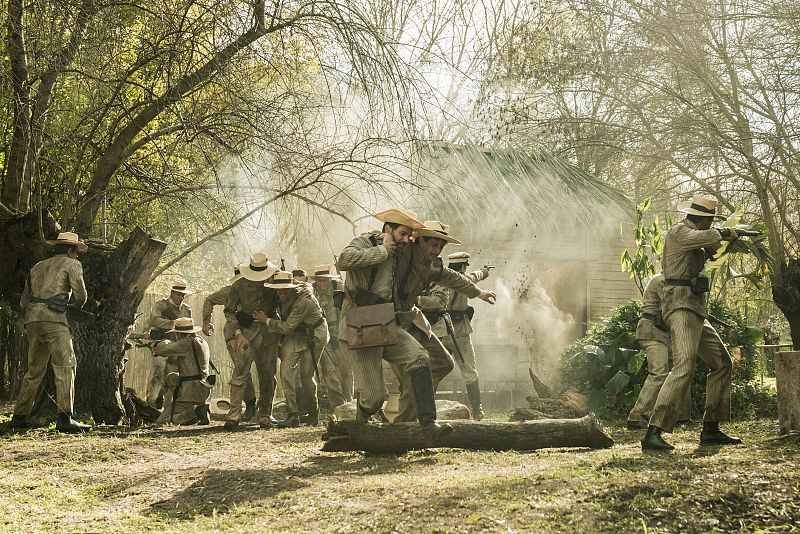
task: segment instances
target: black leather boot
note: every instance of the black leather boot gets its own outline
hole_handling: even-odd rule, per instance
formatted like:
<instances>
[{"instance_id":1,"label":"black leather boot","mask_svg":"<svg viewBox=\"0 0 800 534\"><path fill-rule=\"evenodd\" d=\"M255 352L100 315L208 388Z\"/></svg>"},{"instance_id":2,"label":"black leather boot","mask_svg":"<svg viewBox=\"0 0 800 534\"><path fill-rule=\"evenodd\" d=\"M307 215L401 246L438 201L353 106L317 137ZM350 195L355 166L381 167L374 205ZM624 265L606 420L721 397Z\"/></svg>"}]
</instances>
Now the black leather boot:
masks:
<instances>
[{"instance_id":1,"label":"black leather boot","mask_svg":"<svg viewBox=\"0 0 800 534\"><path fill-rule=\"evenodd\" d=\"M25 415L20 415L14 414L9 424L10 428L15 429L25 429L31 427L31 423Z\"/></svg>"},{"instance_id":2,"label":"black leather boot","mask_svg":"<svg viewBox=\"0 0 800 534\"><path fill-rule=\"evenodd\" d=\"M471 407L473 420L481 421L485 416L482 408L480 388L479 382L476 381L472 383L466 384L467 394Z\"/></svg>"},{"instance_id":3,"label":"black leather boot","mask_svg":"<svg viewBox=\"0 0 800 534\"><path fill-rule=\"evenodd\" d=\"M201 425L206 425L210 424L210 408L208 404L203 404L195 406L195 412L197 416L198 420L196 424Z\"/></svg>"},{"instance_id":4,"label":"black leather boot","mask_svg":"<svg viewBox=\"0 0 800 534\"><path fill-rule=\"evenodd\" d=\"M410 376L414 396L418 419L426 439L430 445L434 445L448 435L452 434L454 430L451 425L446 423L442 424L436 422L436 409L434 392L430 367L421 367L411 371Z\"/></svg>"},{"instance_id":5,"label":"black leather boot","mask_svg":"<svg viewBox=\"0 0 800 534\"><path fill-rule=\"evenodd\" d=\"M644 437L641 441L642 450L663 451L667 452L675 449L672 445L663 440L661 436L662 429L650 424Z\"/></svg>"},{"instance_id":6,"label":"black leather boot","mask_svg":"<svg viewBox=\"0 0 800 534\"><path fill-rule=\"evenodd\" d=\"M242 421L245 422L251 421L255 415L256 409L256 399L255 398L245 401L245 410L242 416Z\"/></svg>"},{"instance_id":7,"label":"black leather boot","mask_svg":"<svg viewBox=\"0 0 800 534\"><path fill-rule=\"evenodd\" d=\"M285 420L278 423L277 426L279 428L295 428L300 426L300 419L298 413L291 413L287 415Z\"/></svg>"},{"instance_id":8,"label":"black leather boot","mask_svg":"<svg viewBox=\"0 0 800 534\"><path fill-rule=\"evenodd\" d=\"M728 435L719 429L719 422L704 422L700 437L700 441L701 445L737 445L742 443L741 439L737 437L733 437Z\"/></svg>"},{"instance_id":9,"label":"black leather boot","mask_svg":"<svg viewBox=\"0 0 800 534\"><path fill-rule=\"evenodd\" d=\"M158 410L162 410L164 407L164 396L162 395L158 395L155 402L155 408Z\"/></svg>"},{"instance_id":10,"label":"black leather boot","mask_svg":"<svg viewBox=\"0 0 800 534\"><path fill-rule=\"evenodd\" d=\"M72 419L72 414L68 413L59 413L56 426L56 430L63 433L68 433L72 434L88 432L91 428L91 426L80 423Z\"/></svg>"}]
</instances>

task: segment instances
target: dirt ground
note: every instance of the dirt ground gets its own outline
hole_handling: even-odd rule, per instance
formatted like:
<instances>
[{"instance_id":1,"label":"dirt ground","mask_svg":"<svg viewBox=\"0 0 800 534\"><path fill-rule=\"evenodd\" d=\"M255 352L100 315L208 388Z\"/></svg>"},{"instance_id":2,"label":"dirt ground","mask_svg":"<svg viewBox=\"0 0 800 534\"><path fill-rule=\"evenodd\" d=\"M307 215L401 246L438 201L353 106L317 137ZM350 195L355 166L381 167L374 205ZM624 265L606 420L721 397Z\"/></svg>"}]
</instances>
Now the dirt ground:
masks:
<instances>
[{"instance_id":1,"label":"dirt ground","mask_svg":"<svg viewBox=\"0 0 800 534\"><path fill-rule=\"evenodd\" d=\"M480 532L486 531L581 532L611 531L616 532L800 532L800 437L777 439L775 420L744 421L727 427L745 439L743 447L698 447L699 423L681 428L671 437L678 449L672 454L641 454L638 434L616 426L607 427L618 443L609 450L552 449L526 453L434 450L391 456L320 452L322 427L264 431L250 425L233 434L223 432L219 421L208 427L145 429L100 428L84 436L66 436L44 428L22 433L7 433L8 409L0 425L0 532L232 531L321 532Z\"/></svg>"}]
</instances>

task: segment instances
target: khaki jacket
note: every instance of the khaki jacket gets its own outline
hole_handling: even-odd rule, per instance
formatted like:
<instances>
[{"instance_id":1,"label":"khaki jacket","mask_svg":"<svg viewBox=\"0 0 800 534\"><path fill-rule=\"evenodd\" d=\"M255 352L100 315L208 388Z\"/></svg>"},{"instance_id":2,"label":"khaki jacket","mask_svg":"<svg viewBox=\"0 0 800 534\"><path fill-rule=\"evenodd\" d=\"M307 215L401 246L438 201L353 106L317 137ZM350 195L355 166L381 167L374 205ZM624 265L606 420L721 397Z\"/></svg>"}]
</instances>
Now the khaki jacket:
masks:
<instances>
[{"instance_id":1,"label":"khaki jacket","mask_svg":"<svg viewBox=\"0 0 800 534\"><path fill-rule=\"evenodd\" d=\"M224 311L228 326L234 331L241 329L242 333L246 339L251 340L261 331L263 323L254 322L247 328L242 327L236 319L236 312L241 311L249 315L254 311L262 311L269 315L273 314L276 309L277 299L274 290L264 287L263 282L254 282L243 278L232 283Z\"/></svg>"},{"instance_id":2,"label":"khaki jacket","mask_svg":"<svg viewBox=\"0 0 800 534\"><path fill-rule=\"evenodd\" d=\"M367 232L353 239L338 257L337 268L340 272L346 272L345 287L351 294L358 289L368 289L388 302L393 301L393 284L395 268L399 257L408 253L409 246L400 254L390 257L387 250L382 244L382 232ZM347 297L343 304L339 324L338 339L347 340L346 318L351 305ZM371 289L368 287L373 268L375 268L375 276ZM376 241L377 246L371 241L370 236Z\"/></svg>"},{"instance_id":3,"label":"khaki jacket","mask_svg":"<svg viewBox=\"0 0 800 534\"><path fill-rule=\"evenodd\" d=\"M213 307L219 305L226 305L230 292L231 285L228 285L207 296L203 303L202 314L202 319L203 323L211 323L212 321ZM232 326L230 322L226 320L223 330L223 336L226 341L235 338L234 334L235 330Z\"/></svg>"},{"instance_id":4,"label":"khaki jacket","mask_svg":"<svg viewBox=\"0 0 800 534\"><path fill-rule=\"evenodd\" d=\"M282 320L270 319L267 327L269 331L282 335L282 352L302 352L309 348L309 342L308 330L312 329L315 342L315 353L319 354L329 340L329 334L328 327L318 302L314 296L304 297L294 293L284 302L278 302L278 309Z\"/></svg>"},{"instance_id":5,"label":"khaki jacket","mask_svg":"<svg viewBox=\"0 0 800 534\"><path fill-rule=\"evenodd\" d=\"M209 374L210 348L204 339L198 335L188 335L177 341L164 341L156 345L153 351L156 356L167 357L168 363L176 365L180 377L185 377L200 375L205 379ZM210 388L198 381L194 380L182 383L177 401L189 402L193 401L199 404L205 403L210 393ZM195 349L191 348L194 343Z\"/></svg>"},{"instance_id":6,"label":"khaki jacket","mask_svg":"<svg viewBox=\"0 0 800 534\"><path fill-rule=\"evenodd\" d=\"M648 282L643 295L641 307L642 312L655 315L661 315L662 311L661 306L662 296L664 288L664 278L663 274L657 274ZM670 342L669 332L656 327L654 323L649 319L641 318L637 324L636 333L636 340L641 341L655 340L669 346Z\"/></svg>"},{"instance_id":7,"label":"khaki jacket","mask_svg":"<svg viewBox=\"0 0 800 534\"><path fill-rule=\"evenodd\" d=\"M183 302L177 307L169 296L156 302L153 308L149 322L148 330L153 329L160 330L165 332L173 328L175 319L192 317L192 311L189 305ZM176 335L169 334L168 338L172 340L177 339Z\"/></svg>"},{"instance_id":8,"label":"khaki jacket","mask_svg":"<svg viewBox=\"0 0 800 534\"><path fill-rule=\"evenodd\" d=\"M670 228L666 234L662 259L662 273L665 279L681 279L686 280L696 277L702 272L706 259L706 255L703 249L707 247L718 248L721 242L721 235L717 229L700 230L690 221L685 219ZM690 309L703 317L707 317L706 294L698 295L693 294L690 287L665 284L662 300L662 316L666 319L674 311L678 309Z\"/></svg>"},{"instance_id":9,"label":"khaki jacket","mask_svg":"<svg viewBox=\"0 0 800 534\"><path fill-rule=\"evenodd\" d=\"M397 270L398 298L395 305L400 325L404 328L408 328L412 323L430 337L433 333L432 328L420 309L416 306L417 298L422 294L437 285L462 293L467 298L475 298L481 294L481 290L467 277L455 271L444 266L442 258L438 258L432 262L425 262L418 246L415 244L409 247L410 251L399 258Z\"/></svg>"},{"instance_id":10,"label":"khaki jacket","mask_svg":"<svg viewBox=\"0 0 800 534\"><path fill-rule=\"evenodd\" d=\"M37 263L31 270L30 275L26 282L20 302L20 306L24 314L24 324L41 321L67 324L66 314L57 312L49 309L46 303L31 302L31 296L40 299L49 299L55 297L70 300L80 308L86 303L87 296L81 263L76 259L72 259L65 255L58 255Z\"/></svg>"},{"instance_id":11,"label":"khaki jacket","mask_svg":"<svg viewBox=\"0 0 800 534\"><path fill-rule=\"evenodd\" d=\"M419 297L419 305L424 311L433 310L441 312L448 311L465 312L468 306L469 297L458 291L437 285L433 289L430 296L426 297ZM470 320L464 315L462 320L452 320L454 333L457 338L469 336L473 331ZM435 333L439 338L449 336L444 319L440 319L432 326ZM475 284L485 278L483 271L479 270L464 275L469 281ZM430 306L436 306L434 309Z\"/></svg>"}]
</instances>

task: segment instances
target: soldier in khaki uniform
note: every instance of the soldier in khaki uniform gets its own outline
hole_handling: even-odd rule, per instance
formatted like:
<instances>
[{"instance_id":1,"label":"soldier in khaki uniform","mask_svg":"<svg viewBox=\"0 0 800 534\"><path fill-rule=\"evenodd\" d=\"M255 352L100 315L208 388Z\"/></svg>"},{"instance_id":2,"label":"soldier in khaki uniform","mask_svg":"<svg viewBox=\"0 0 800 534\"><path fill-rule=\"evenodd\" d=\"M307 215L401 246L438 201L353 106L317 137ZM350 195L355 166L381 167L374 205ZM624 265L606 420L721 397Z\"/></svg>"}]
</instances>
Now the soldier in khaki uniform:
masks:
<instances>
[{"instance_id":1,"label":"soldier in khaki uniform","mask_svg":"<svg viewBox=\"0 0 800 534\"><path fill-rule=\"evenodd\" d=\"M259 395L257 418L261 428L268 428L278 423L272 415L272 408L277 382L275 377L277 365L279 335L267 330L263 324L255 321L254 316L259 311L271 316L276 312L277 300L274 290L264 287L264 283L278 271L278 267L268 261L267 256L260 253L252 255L249 263L240 264L242 278L232 284L225 308L225 316L234 333L234 337L231 343L234 370L230 383L230 409L224 429L231 431L237 429L242 413L242 406L247 378L255 361L258 375Z\"/></svg>"},{"instance_id":2,"label":"soldier in khaki uniform","mask_svg":"<svg viewBox=\"0 0 800 534\"><path fill-rule=\"evenodd\" d=\"M665 278L662 302L662 315L670 330L673 361L673 367L663 384L657 398L642 445L644 450L673 450L673 446L662 439L661 431L672 432L679 416L680 407L693 378L696 355L702 358L709 369L707 380L704 424L700 439L701 444L739 444L742 440L727 435L719 429L719 422L729 420L732 373L732 363L730 355L713 327L707 320L708 314L705 293L708 289L708 279L700 277L706 260L706 248L717 249L722 240L734 240L738 237L733 229L712 229L711 224L716 214L717 200L696 195L691 201L679 204L678 210L687 214L686 218L669 229L665 239L662 260L662 272Z\"/></svg>"},{"instance_id":3,"label":"soldier in khaki uniform","mask_svg":"<svg viewBox=\"0 0 800 534\"><path fill-rule=\"evenodd\" d=\"M453 370L454 366L453 358L436 335L425 316L416 305L419 296L430 290L436 285L450 289L463 295L467 298L477 298L493 304L496 297L495 293L478 288L469 278L445 266L440 254L447 243L460 244L460 242L448 234L449 226L437 221L425 221L422 228L414 230L415 240L408 254L401 259L397 272L398 282L398 308L400 319L400 323L427 351L429 356L434 392L443 378ZM398 414L395 420L400 422L412 420L418 412L408 375L401 372L400 368L392 367L400 383L400 394Z\"/></svg>"},{"instance_id":4,"label":"soldier in khaki uniform","mask_svg":"<svg viewBox=\"0 0 800 534\"><path fill-rule=\"evenodd\" d=\"M175 341L168 340L151 342L151 347L156 355L167 359L178 371L169 373L167 380L173 388L173 394L159 418L155 424L171 423L180 425L193 424L207 425L210 421L210 411L208 403L212 385L208 383L210 354L209 346L202 337L196 335L202 328L194 325L191 317L175 319L173 328L167 331L175 336Z\"/></svg>"},{"instance_id":5,"label":"soldier in khaki uniform","mask_svg":"<svg viewBox=\"0 0 800 534\"><path fill-rule=\"evenodd\" d=\"M346 294L338 334L341 348L349 354L353 366L355 381L359 389L356 420L365 423L382 408L385 398L382 359L395 365L403 372L412 375L412 382L419 409L419 421L428 440L433 443L453 432L452 425L437 423L433 386L430 368L430 358L421 344L402 328L397 328L397 342L392 345L374 347L348 348L347 343L347 323L349 310L367 300L371 302L396 302L396 270L402 257L410 252L410 239L414 229L422 226L413 213L400 209L389 209L374 216L384 223L381 232L370 232L354 238L339 255L337 267L340 272L347 272L345 282Z\"/></svg>"},{"instance_id":6,"label":"soldier in khaki uniform","mask_svg":"<svg viewBox=\"0 0 800 534\"><path fill-rule=\"evenodd\" d=\"M634 406L629 414L627 422L627 428L632 430L639 429L646 429L655 403L660 390L668 374L672 364L670 353L670 341L669 328L663 320L661 312L661 296L664 286L664 278L662 274L657 274L648 282L643 295L641 307L642 316L637 325L636 336L639 346L646 352L648 375L641 389ZM687 390L679 409L678 422L690 419L691 399L691 386Z\"/></svg>"},{"instance_id":7,"label":"soldier in khaki uniform","mask_svg":"<svg viewBox=\"0 0 800 534\"><path fill-rule=\"evenodd\" d=\"M193 316L191 309L184 301L185 297L193 292L187 289L187 281L180 279L175 279L172 283L170 296L156 302L152 311L148 327L151 340L156 341L165 339L176 340L175 335L166 333L173 327L174 320ZM164 405L164 395L171 389L166 382L166 375L177 370L172 366L167 367L167 358L153 355L151 371L147 391L147 402L158 409L162 409Z\"/></svg>"},{"instance_id":8,"label":"soldier in khaki uniform","mask_svg":"<svg viewBox=\"0 0 800 534\"><path fill-rule=\"evenodd\" d=\"M313 285L314 293L324 314L331 337L320 358L319 367L320 377L326 389L331 410L337 406L353 400L354 386L352 366L349 361L347 354L340 350L339 341L336 336L339 326L339 312L334 303L334 294L340 281L340 277L331 273L332 266L328 264L315 266L313 277Z\"/></svg>"},{"instance_id":9,"label":"soldier in khaki uniform","mask_svg":"<svg viewBox=\"0 0 800 534\"><path fill-rule=\"evenodd\" d=\"M68 433L88 432L90 426L81 424L73 420L74 386L76 359L66 316L67 305L79 309L86 303L87 296L81 263L77 259L78 253L89 249L73 232L59 233L58 239L48 242L55 246L55 256L35 264L26 282L20 305L24 315L24 322L29 345L27 372L23 380L11 424L11 428L27 428L30 424L29 418L41 382L47 370L48 363L52 364L55 379L57 404L59 412L56 430Z\"/></svg>"},{"instance_id":10,"label":"soldier in khaki uniform","mask_svg":"<svg viewBox=\"0 0 800 534\"><path fill-rule=\"evenodd\" d=\"M207 336L211 336L214 330L212 319L213 307L219 305L224 306L227 302L230 292L231 284L242 278L241 277L239 266L234 266L234 276L229 279L229 284L207 296L203 303L202 318L203 322L202 331ZM249 421L254 417L256 406L256 395L252 379L252 375L248 373L246 378L244 390L244 397L246 409L242 417L242 421ZM228 352L233 361L233 349L232 344L235 337L234 330L230 322L226 321L223 331L223 334Z\"/></svg>"},{"instance_id":11,"label":"soldier in khaki uniform","mask_svg":"<svg viewBox=\"0 0 800 534\"><path fill-rule=\"evenodd\" d=\"M279 271L266 286L276 291L281 320L270 318L262 312L256 314L257 320L266 326L268 331L281 335L280 353L281 359L281 382L286 399L287 411L287 418L277 425L282 428L295 427L300 426L300 412L297 401L298 381L302 384L306 407L309 411L308 424L318 425L319 409L315 376L315 363L328 341L329 335L327 324L317 300L313 296L303 297L295 290L303 284L294 283L292 272Z\"/></svg>"},{"instance_id":12,"label":"soldier in khaki uniform","mask_svg":"<svg viewBox=\"0 0 800 534\"><path fill-rule=\"evenodd\" d=\"M426 316L432 321L434 334L440 338L445 348L454 356L466 384L467 394L471 406L473 419L480 420L484 419L474 347L471 338L472 328L467 296L459 292L436 285L429 296L420 297L419 304ZM466 272L471 256L466 252L459 252L448 255L448 268L460 273L474 283L484 280L489 276L489 268L484 268L470 273ZM447 320L452 324L448 329ZM451 334L451 330L455 337L455 342Z\"/></svg>"}]
</instances>

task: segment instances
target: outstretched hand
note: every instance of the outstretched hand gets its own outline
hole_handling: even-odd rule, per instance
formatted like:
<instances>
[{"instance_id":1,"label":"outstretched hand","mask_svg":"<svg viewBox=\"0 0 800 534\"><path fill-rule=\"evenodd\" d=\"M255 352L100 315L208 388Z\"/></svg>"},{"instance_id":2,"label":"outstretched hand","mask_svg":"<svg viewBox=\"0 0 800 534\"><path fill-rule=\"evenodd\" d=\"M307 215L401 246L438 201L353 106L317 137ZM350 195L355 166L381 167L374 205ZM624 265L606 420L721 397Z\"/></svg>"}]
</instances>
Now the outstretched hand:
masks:
<instances>
[{"instance_id":1,"label":"outstretched hand","mask_svg":"<svg viewBox=\"0 0 800 534\"><path fill-rule=\"evenodd\" d=\"M486 290L482 290L482 291L478 298L493 305L496 301L496 293L492 291Z\"/></svg>"}]
</instances>

